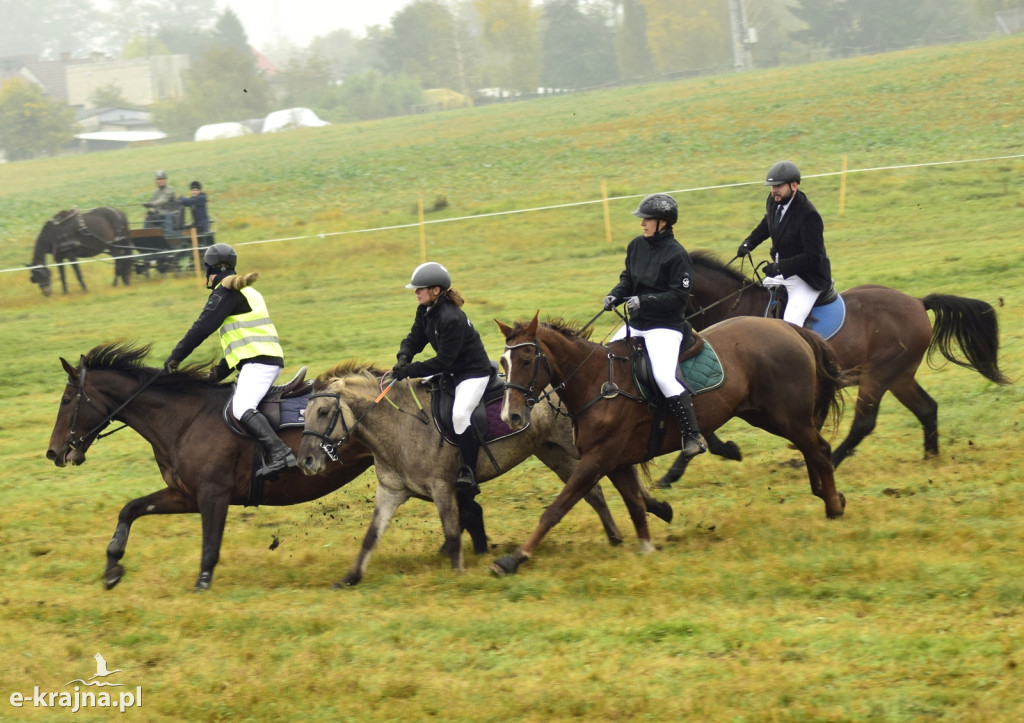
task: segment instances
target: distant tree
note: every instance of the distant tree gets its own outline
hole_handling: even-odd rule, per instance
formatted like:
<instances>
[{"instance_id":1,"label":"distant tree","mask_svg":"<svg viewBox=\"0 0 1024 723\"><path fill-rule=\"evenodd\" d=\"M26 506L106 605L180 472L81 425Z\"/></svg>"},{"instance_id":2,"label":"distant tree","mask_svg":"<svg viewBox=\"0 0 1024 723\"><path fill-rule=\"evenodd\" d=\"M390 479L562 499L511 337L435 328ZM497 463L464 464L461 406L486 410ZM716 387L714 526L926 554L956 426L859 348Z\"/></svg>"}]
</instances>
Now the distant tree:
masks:
<instances>
[{"instance_id":1,"label":"distant tree","mask_svg":"<svg viewBox=\"0 0 1024 723\"><path fill-rule=\"evenodd\" d=\"M236 14L228 7L216 20L213 36L217 43L249 53L250 47L247 35L241 22Z\"/></svg>"},{"instance_id":2,"label":"distant tree","mask_svg":"<svg viewBox=\"0 0 1024 723\"><path fill-rule=\"evenodd\" d=\"M352 117L363 120L408 114L412 111L412 107L423 102L422 87L417 79L410 76L387 76L375 71L368 71L349 78L340 88L341 103Z\"/></svg>"},{"instance_id":3,"label":"distant tree","mask_svg":"<svg viewBox=\"0 0 1024 723\"><path fill-rule=\"evenodd\" d=\"M121 58L126 59L145 58L153 56L169 54L171 52L160 38L150 35L133 35L125 44L121 53Z\"/></svg>"},{"instance_id":4,"label":"distant tree","mask_svg":"<svg viewBox=\"0 0 1024 723\"><path fill-rule=\"evenodd\" d=\"M580 0L549 0L543 6L542 72L540 81L544 87L565 88L577 88L594 86L618 80L618 70L614 45L614 31L611 24L611 18L598 7L592 7L587 10L580 9Z\"/></svg>"},{"instance_id":5,"label":"distant tree","mask_svg":"<svg viewBox=\"0 0 1024 723\"><path fill-rule=\"evenodd\" d=\"M654 71L654 65L647 39L647 24L646 11L640 0L616 0L621 19L615 31L615 44L619 70L623 78L637 78L649 76Z\"/></svg>"},{"instance_id":6,"label":"distant tree","mask_svg":"<svg viewBox=\"0 0 1024 723\"><path fill-rule=\"evenodd\" d=\"M199 62L184 73L184 98L154 106L154 119L159 128L171 135L191 135L200 125L219 122L238 121L263 116L269 111L270 95L268 82L255 63L253 54L249 51L215 44L204 52Z\"/></svg>"},{"instance_id":7,"label":"distant tree","mask_svg":"<svg viewBox=\"0 0 1024 723\"><path fill-rule=\"evenodd\" d=\"M12 161L32 158L40 154L52 154L73 139L75 126L74 113L70 107L47 99L37 86L21 78L12 78L0 85L0 146L4 149L7 159Z\"/></svg>"},{"instance_id":8,"label":"distant tree","mask_svg":"<svg viewBox=\"0 0 1024 723\"><path fill-rule=\"evenodd\" d=\"M447 6L438 0L415 0L392 17L391 41L381 47L381 54L389 74L396 75L401 73L419 78L423 86L429 88L441 87L462 88L460 61L458 53L457 30L455 18Z\"/></svg>"},{"instance_id":9,"label":"distant tree","mask_svg":"<svg viewBox=\"0 0 1024 723\"><path fill-rule=\"evenodd\" d=\"M726 2L708 3L703 0L640 0L646 9L647 37L657 71L663 73L676 71L705 69L726 66L732 62L730 21Z\"/></svg>"},{"instance_id":10,"label":"distant tree","mask_svg":"<svg viewBox=\"0 0 1024 723\"><path fill-rule=\"evenodd\" d=\"M62 53L80 54L95 47L93 40L97 23L102 17L87 0L0 0L0 55L7 57L23 55L52 60L58 59Z\"/></svg>"},{"instance_id":11,"label":"distant tree","mask_svg":"<svg viewBox=\"0 0 1024 723\"><path fill-rule=\"evenodd\" d=\"M472 0L472 5L480 19L482 56L481 67L482 80L486 85L523 93L534 93L539 86L541 66L541 46L539 30L538 13L534 11L529 0Z\"/></svg>"},{"instance_id":12,"label":"distant tree","mask_svg":"<svg viewBox=\"0 0 1024 723\"><path fill-rule=\"evenodd\" d=\"M326 96L332 86L330 63L322 56L312 54L305 57L294 57L288 60L282 70L272 79L272 85L279 87L283 91L279 94L281 102L287 106L323 107Z\"/></svg>"},{"instance_id":13,"label":"distant tree","mask_svg":"<svg viewBox=\"0 0 1024 723\"><path fill-rule=\"evenodd\" d=\"M363 64L359 57L364 43L347 30L339 29L322 36L315 37L308 47L306 52L324 59L327 63L331 81L339 81L350 75L374 66L370 63Z\"/></svg>"},{"instance_id":14,"label":"distant tree","mask_svg":"<svg viewBox=\"0 0 1024 723\"><path fill-rule=\"evenodd\" d=\"M98 108L129 107L133 105L124 99L121 87L115 83L111 83L95 89L89 100L93 107Z\"/></svg>"}]
</instances>

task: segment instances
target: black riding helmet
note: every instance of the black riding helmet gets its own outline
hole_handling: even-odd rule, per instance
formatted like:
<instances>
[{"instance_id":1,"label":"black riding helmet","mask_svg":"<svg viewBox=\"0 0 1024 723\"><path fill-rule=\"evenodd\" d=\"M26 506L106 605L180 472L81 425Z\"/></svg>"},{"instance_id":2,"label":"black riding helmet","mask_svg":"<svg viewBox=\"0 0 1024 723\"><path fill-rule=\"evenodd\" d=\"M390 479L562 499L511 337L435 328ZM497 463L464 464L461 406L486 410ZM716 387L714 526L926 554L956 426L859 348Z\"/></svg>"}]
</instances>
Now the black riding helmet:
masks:
<instances>
[{"instance_id":1,"label":"black riding helmet","mask_svg":"<svg viewBox=\"0 0 1024 723\"><path fill-rule=\"evenodd\" d=\"M799 183L801 180L801 175L797 166L791 162L786 160L782 160L772 165L766 175L766 179L764 185L771 186L794 182Z\"/></svg>"},{"instance_id":2,"label":"black riding helmet","mask_svg":"<svg viewBox=\"0 0 1024 723\"><path fill-rule=\"evenodd\" d=\"M668 194L656 193L647 196L640 202L636 210L632 212L633 215L643 219L655 219L664 221L670 226L674 225L678 218L678 211L677 204L674 198Z\"/></svg>"},{"instance_id":3,"label":"black riding helmet","mask_svg":"<svg viewBox=\"0 0 1024 723\"><path fill-rule=\"evenodd\" d=\"M211 284L209 280L206 288L213 288L223 277L235 273L235 267L237 263L237 255L235 251L229 244L217 243L206 249L204 256L204 262L206 266L206 274L208 279L212 274L216 277Z\"/></svg>"}]
</instances>

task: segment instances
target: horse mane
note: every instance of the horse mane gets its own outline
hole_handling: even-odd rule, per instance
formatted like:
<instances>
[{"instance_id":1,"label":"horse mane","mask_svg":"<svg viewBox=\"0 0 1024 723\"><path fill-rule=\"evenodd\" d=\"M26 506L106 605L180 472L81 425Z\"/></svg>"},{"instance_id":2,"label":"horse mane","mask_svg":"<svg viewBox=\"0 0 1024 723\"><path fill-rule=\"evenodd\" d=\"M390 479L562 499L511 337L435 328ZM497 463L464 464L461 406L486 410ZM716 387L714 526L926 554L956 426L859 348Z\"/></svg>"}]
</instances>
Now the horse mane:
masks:
<instances>
[{"instance_id":1,"label":"horse mane","mask_svg":"<svg viewBox=\"0 0 1024 723\"><path fill-rule=\"evenodd\" d=\"M90 370L101 370L118 372L135 377L141 381L160 374L162 370L144 365L144 360L151 352L152 344L137 345L124 339L96 346L84 356L84 366ZM206 373L211 365L207 363L188 365L173 373L162 374L161 379L155 380L154 384L174 386L201 384L205 386L218 386L213 382L206 381Z\"/></svg>"},{"instance_id":2,"label":"horse mane","mask_svg":"<svg viewBox=\"0 0 1024 723\"><path fill-rule=\"evenodd\" d=\"M559 317L557 318L550 318L540 325L558 333L568 338L589 340L594 327L588 326L583 328L580 323L566 320ZM524 330L531 322L516 322L513 327L509 338L513 337Z\"/></svg>"},{"instance_id":3,"label":"horse mane","mask_svg":"<svg viewBox=\"0 0 1024 723\"><path fill-rule=\"evenodd\" d=\"M353 359L348 359L340 362L330 369L320 374L313 382L313 391L323 391L335 380L342 377L355 376L361 377L376 384L386 371L372 364Z\"/></svg>"},{"instance_id":4,"label":"horse mane","mask_svg":"<svg viewBox=\"0 0 1024 723\"><path fill-rule=\"evenodd\" d=\"M693 265L700 268L727 276L738 284L746 284L751 283L749 279L739 271L723 263L713 252L702 250L697 250L690 254Z\"/></svg>"}]
</instances>

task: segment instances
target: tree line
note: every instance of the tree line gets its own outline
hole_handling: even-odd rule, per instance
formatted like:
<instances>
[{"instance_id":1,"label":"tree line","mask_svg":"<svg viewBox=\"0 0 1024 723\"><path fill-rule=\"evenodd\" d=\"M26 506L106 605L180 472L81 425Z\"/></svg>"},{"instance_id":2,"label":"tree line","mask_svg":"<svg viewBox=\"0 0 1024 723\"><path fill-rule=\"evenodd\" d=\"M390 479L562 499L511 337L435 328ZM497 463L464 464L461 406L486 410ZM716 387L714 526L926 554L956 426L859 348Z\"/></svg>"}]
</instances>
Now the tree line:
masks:
<instances>
[{"instance_id":1,"label":"tree line","mask_svg":"<svg viewBox=\"0 0 1024 723\"><path fill-rule=\"evenodd\" d=\"M1020 3L1016 0L623 0L414 0L392 16L390 25L371 27L363 38L341 29L318 36L306 48L286 47L266 50L280 68L273 76L260 69L241 22L230 8L217 15L214 0L184 0L172 5L151 0L121 0L113 11L101 12L86 0L0 0L0 8L10 21L0 26L0 45L8 53L55 57L61 53L103 52L112 57L129 58L168 53L189 55L183 97L153 107L156 124L173 137L189 137L200 124L260 118L274 107L308 106L333 123L408 113L421 101L424 88L448 88L477 98L533 95L538 89L575 90L733 69L738 39L754 68L969 39L992 32L995 12ZM10 81L0 89L0 143L11 160L56 151L69 137L73 120L25 82ZM118 88L107 88L96 105L119 105ZM736 35L737 13L756 34Z\"/></svg>"}]
</instances>

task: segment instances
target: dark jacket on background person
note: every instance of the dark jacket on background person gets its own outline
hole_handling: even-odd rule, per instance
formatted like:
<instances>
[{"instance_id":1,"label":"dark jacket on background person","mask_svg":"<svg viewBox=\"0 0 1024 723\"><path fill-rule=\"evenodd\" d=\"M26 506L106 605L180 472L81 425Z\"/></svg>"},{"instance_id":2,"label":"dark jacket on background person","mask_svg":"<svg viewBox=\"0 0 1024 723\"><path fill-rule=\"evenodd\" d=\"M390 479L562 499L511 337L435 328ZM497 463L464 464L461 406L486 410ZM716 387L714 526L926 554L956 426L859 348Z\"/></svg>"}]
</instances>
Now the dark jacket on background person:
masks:
<instances>
[{"instance_id":1,"label":"dark jacket on background person","mask_svg":"<svg viewBox=\"0 0 1024 723\"><path fill-rule=\"evenodd\" d=\"M641 302L639 308L629 317L629 325L637 329L668 328L682 332L685 338L690 332L690 325L685 319L693 268L689 255L674 237L673 232L667 231L649 238L638 236L631 241L627 247L625 268L620 275L619 284L609 293L620 300L639 295Z\"/></svg>"},{"instance_id":2,"label":"dark jacket on background person","mask_svg":"<svg viewBox=\"0 0 1024 723\"><path fill-rule=\"evenodd\" d=\"M766 214L758 225L744 241L751 250L770 237L773 243L770 253L773 262L778 257L779 270L784 277L798 276L814 289L823 290L828 289L832 282L830 262L826 254L823 237L823 221L817 210L802 191L797 191L779 225L774 224L778 205L769 193L766 205Z\"/></svg>"},{"instance_id":3,"label":"dark jacket on background person","mask_svg":"<svg viewBox=\"0 0 1024 723\"><path fill-rule=\"evenodd\" d=\"M235 275L231 274L215 281L215 286L199 316L185 335L171 353L171 357L179 361L185 359L207 338L218 331L230 317L251 313L252 307L242 290L255 280L258 274ZM239 367L248 362L252 362L281 367L285 366L283 356L269 355L257 355L242 359L238 364ZM222 379L228 376L232 369L226 358L221 360L215 368L218 378ZM248 293L259 293L253 289Z\"/></svg>"},{"instance_id":4,"label":"dark jacket on background person","mask_svg":"<svg viewBox=\"0 0 1024 723\"><path fill-rule=\"evenodd\" d=\"M197 233L205 233L209 231L209 219L207 209L207 196L203 191L194 196L182 197L178 199L182 205L190 208L192 213L193 223Z\"/></svg>"},{"instance_id":5,"label":"dark jacket on background person","mask_svg":"<svg viewBox=\"0 0 1024 723\"><path fill-rule=\"evenodd\" d=\"M462 309L442 295L433 305L418 305L411 330L402 342L398 353L411 359L429 344L437 354L434 358L411 362L405 367L410 377L422 377L438 374L450 374L456 385L465 379L492 375L492 366L479 334L475 329Z\"/></svg>"}]
</instances>

